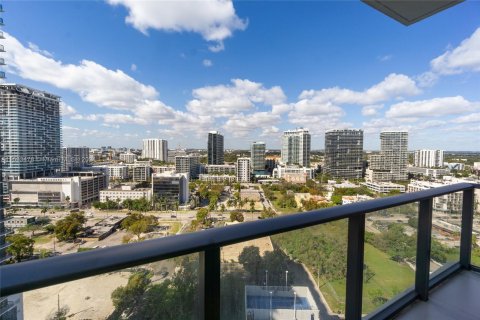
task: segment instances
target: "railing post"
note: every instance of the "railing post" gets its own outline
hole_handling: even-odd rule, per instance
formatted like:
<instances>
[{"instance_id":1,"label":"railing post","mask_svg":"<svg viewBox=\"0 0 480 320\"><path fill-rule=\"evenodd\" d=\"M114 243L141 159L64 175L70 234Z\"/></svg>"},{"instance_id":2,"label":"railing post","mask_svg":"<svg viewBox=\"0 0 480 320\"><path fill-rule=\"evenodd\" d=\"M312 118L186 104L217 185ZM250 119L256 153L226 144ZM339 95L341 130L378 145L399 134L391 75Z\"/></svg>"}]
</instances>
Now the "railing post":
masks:
<instances>
[{"instance_id":1,"label":"railing post","mask_svg":"<svg viewBox=\"0 0 480 320\"><path fill-rule=\"evenodd\" d=\"M473 211L474 207L474 189L464 190L463 193L462 216L461 231L460 254L460 264L463 268L467 269L471 269L471 260L472 238Z\"/></svg>"},{"instance_id":2,"label":"railing post","mask_svg":"<svg viewBox=\"0 0 480 320\"><path fill-rule=\"evenodd\" d=\"M430 262L431 244L432 216L432 208L433 198L428 198L430 199L421 200L419 206L419 213L417 231L418 229L417 238L416 267L415 280L415 289L421 300L428 301L429 281Z\"/></svg>"},{"instance_id":3,"label":"railing post","mask_svg":"<svg viewBox=\"0 0 480 320\"><path fill-rule=\"evenodd\" d=\"M199 253L200 258L199 275L199 295L200 309L199 311L200 319L205 320L220 320L220 269L221 265L220 256L220 247L216 247Z\"/></svg>"},{"instance_id":4,"label":"railing post","mask_svg":"<svg viewBox=\"0 0 480 320\"><path fill-rule=\"evenodd\" d=\"M348 225L348 237L347 260L346 298L346 306L345 315L346 319L361 319L362 313L362 295L363 281L364 259L364 247L365 225L365 214L361 214L349 218Z\"/></svg>"}]
</instances>

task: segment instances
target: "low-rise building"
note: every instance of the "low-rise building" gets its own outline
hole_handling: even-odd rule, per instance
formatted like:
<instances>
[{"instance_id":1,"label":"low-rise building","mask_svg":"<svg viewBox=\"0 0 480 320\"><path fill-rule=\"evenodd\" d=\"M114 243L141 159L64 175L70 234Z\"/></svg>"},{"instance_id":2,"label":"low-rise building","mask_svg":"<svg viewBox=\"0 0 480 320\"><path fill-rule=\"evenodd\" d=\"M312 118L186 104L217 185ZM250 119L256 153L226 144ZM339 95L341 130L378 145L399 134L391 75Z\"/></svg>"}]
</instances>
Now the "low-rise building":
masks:
<instances>
[{"instance_id":1,"label":"low-rise building","mask_svg":"<svg viewBox=\"0 0 480 320\"><path fill-rule=\"evenodd\" d=\"M92 202L99 199L99 192L107 187L106 176L101 172L92 172L66 172L61 174L61 176L47 177L32 179L13 180L9 181L9 190L11 190L10 200L18 198L18 205L23 206L42 206L49 205L72 206L74 207Z\"/></svg>"},{"instance_id":2,"label":"low-rise building","mask_svg":"<svg viewBox=\"0 0 480 320\"><path fill-rule=\"evenodd\" d=\"M449 170L447 169L440 169L428 168L412 167L408 167L407 170L408 173L414 175L419 175L431 177L436 178L449 174Z\"/></svg>"},{"instance_id":3,"label":"low-rise building","mask_svg":"<svg viewBox=\"0 0 480 320\"><path fill-rule=\"evenodd\" d=\"M342 196L342 205L353 203L355 203L370 200L374 199L375 198L365 195L357 195L359 194L352 196Z\"/></svg>"},{"instance_id":4,"label":"low-rise building","mask_svg":"<svg viewBox=\"0 0 480 320\"><path fill-rule=\"evenodd\" d=\"M397 184L389 182L366 182L361 184L364 185L369 189L375 192L380 193L388 193L392 191L398 191L402 193L404 193L406 189L404 185Z\"/></svg>"},{"instance_id":5,"label":"low-rise building","mask_svg":"<svg viewBox=\"0 0 480 320\"><path fill-rule=\"evenodd\" d=\"M159 199L165 199L169 204L174 205L178 204L181 205L187 203L189 199L188 174L172 173L163 173L159 174L152 174L152 197L154 196Z\"/></svg>"},{"instance_id":6,"label":"low-rise building","mask_svg":"<svg viewBox=\"0 0 480 320\"><path fill-rule=\"evenodd\" d=\"M236 173L236 166L234 165L230 165L226 164L222 165L217 165L209 164L204 166L204 170L206 174L224 174L235 175Z\"/></svg>"},{"instance_id":7,"label":"low-rise building","mask_svg":"<svg viewBox=\"0 0 480 320\"><path fill-rule=\"evenodd\" d=\"M24 227L28 225L36 223L35 222L35 217L33 216L14 216L4 221L5 223L5 227L10 228L19 228Z\"/></svg>"},{"instance_id":8,"label":"low-rise building","mask_svg":"<svg viewBox=\"0 0 480 320\"><path fill-rule=\"evenodd\" d=\"M127 199L135 200L143 198L150 200L151 198L151 192L152 192L150 188L144 188L134 189L129 186L121 186L123 187L113 189L109 189L100 191L100 202L105 202L108 200L116 201L118 199L122 202Z\"/></svg>"},{"instance_id":9,"label":"low-rise building","mask_svg":"<svg viewBox=\"0 0 480 320\"><path fill-rule=\"evenodd\" d=\"M295 183L305 183L309 179L313 179L314 173L314 169L305 167L295 166L294 165L290 166L278 165L273 171L272 175L274 179L283 179L288 182Z\"/></svg>"},{"instance_id":10,"label":"low-rise building","mask_svg":"<svg viewBox=\"0 0 480 320\"><path fill-rule=\"evenodd\" d=\"M165 172L174 173L175 171L175 166L171 165L166 165L168 166L152 166L152 173L167 173Z\"/></svg>"},{"instance_id":11,"label":"low-rise building","mask_svg":"<svg viewBox=\"0 0 480 320\"><path fill-rule=\"evenodd\" d=\"M199 180L202 181L204 181L216 183L225 183L223 182L231 183L236 182L237 179L236 176L223 174L224 175L206 174L200 174L199 176Z\"/></svg>"},{"instance_id":12,"label":"low-rise building","mask_svg":"<svg viewBox=\"0 0 480 320\"><path fill-rule=\"evenodd\" d=\"M147 181L150 179L152 172L151 166L149 165L134 163L136 164L131 165L131 172L132 180L135 181L141 182L142 181Z\"/></svg>"}]
</instances>

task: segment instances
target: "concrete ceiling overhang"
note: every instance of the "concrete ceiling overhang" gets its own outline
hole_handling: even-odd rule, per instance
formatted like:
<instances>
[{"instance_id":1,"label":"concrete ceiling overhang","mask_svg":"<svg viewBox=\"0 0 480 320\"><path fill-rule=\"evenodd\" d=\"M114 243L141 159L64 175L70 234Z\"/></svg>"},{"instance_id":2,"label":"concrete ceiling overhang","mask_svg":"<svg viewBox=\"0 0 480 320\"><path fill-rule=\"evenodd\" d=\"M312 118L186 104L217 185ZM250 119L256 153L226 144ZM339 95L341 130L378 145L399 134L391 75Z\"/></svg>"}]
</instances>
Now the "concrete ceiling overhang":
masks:
<instances>
[{"instance_id":1,"label":"concrete ceiling overhang","mask_svg":"<svg viewBox=\"0 0 480 320\"><path fill-rule=\"evenodd\" d=\"M365 3L394 19L407 26L422 20L448 8L449 8L462 2L465 0L458 0L454 1L450 0L424 0L420 1L412 0L361 0Z\"/></svg>"}]
</instances>

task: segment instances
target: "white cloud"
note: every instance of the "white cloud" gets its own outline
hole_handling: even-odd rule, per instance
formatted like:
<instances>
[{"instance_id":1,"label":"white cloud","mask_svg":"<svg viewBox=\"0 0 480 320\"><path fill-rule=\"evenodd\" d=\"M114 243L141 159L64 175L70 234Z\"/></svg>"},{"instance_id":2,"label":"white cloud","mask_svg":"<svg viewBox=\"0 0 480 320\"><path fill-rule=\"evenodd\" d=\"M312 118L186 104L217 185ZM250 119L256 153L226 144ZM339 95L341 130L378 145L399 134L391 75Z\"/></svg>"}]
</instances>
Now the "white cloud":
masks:
<instances>
[{"instance_id":1,"label":"white cloud","mask_svg":"<svg viewBox=\"0 0 480 320\"><path fill-rule=\"evenodd\" d=\"M464 116L462 116L452 120L453 123L468 123L475 122L480 123L480 112L476 113L472 113Z\"/></svg>"},{"instance_id":2,"label":"white cloud","mask_svg":"<svg viewBox=\"0 0 480 320\"><path fill-rule=\"evenodd\" d=\"M48 57L53 57L53 54L46 50L43 50L39 48L39 46L31 42L28 42L28 47L33 51L41 54Z\"/></svg>"},{"instance_id":3,"label":"white cloud","mask_svg":"<svg viewBox=\"0 0 480 320\"><path fill-rule=\"evenodd\" d=\"M338 105L343 104L351 104L368 105L375 104L392 99L397 99L402 97L415 95L420 93L420 89L416 85L415 81L405 75L392 73L387 76L383 81L363 91L355 91L337 87L319 90L307 90L302 92L299 97L301 99L315 100L317 104L334 104Z\"/></svg>"},{"instance_id":4,"label":"white cloud","mask_svg":"<svg viewBox=\"0 0 480 320\"><path fill-rule=\"evenodd\" d=\"M112 5L122 5L126 7L129 13L125 21L143 33L147 33L148 29L153 29L177 32L193 32L201 34L204 39L208 41L214 41L218 44L211 47L211 51L219 51L223 50L223 40L232 36L234 30L244 30L247 26L247 22L239 18L236 14L232 1L226 0L214 0L192 1L179 0L175 1L149 1L127 0L105 0Z\"/></svg>"},{"instance_id":5,"label":"white cloud","mask_svg":"<svg viewBox=\"0 0 480 320\"><path fill-rule=\"evenodd\" d=\"M378 111L384 107L383 103L379 105L372 105L364 106L362 109L362 115L367 116L371 116L378 115Z\"/></svg>"},{"instance_id":6,"label":"white cloud","mask_svg":"<svg viewBox=\"0 0 480 320\"><path fill-rule=\"evenodd\" d=\"M389 54L385 55L383 55L378 57L378 60L382 62L385 62L391 60L393 57L393 55Z\"/></svg>"},{"instance_id":7,"label":"white cloud","mask_svg":"<svg viewBox=\"0 0 480 320\"><path fill-rule=\"evenodd\" d=\"M224 124L223 128L228 131L232 133L236 137L242 137L246 136L250 134L257 129L267 128L271 130L281 119L281 117L267 112L256 112L256 113L245 115L243 113L238 115L233 116ZM264 133L268 133L268 130L263 132Z\"/></svg>"},{"instance_id":8,"label":"white cloud","mask_svg":"<svg viewBox=\"0 0 480 320\"><path fill-rule=\"evenodd\" d=\"M221 85L204 87L193 90L192 96L195 98L187 103L187 110L198 115L211 115L215 117L227 117L235 115L239 113L251 110L258 103L268 105L282 104L287 99L281 87L275 86L267 89L260 83L253 82L249 80L233 79L231 85Z\"/></svg>"},{"instance_id":9,"label":"white cloud","mask_svg":"<svg viewBox=\"0 0 480 320\"><path fill-rule=\"evenodd\" d=\"M392 105L386 113L386 118L398 118L421 117L436 117L455 114L459 114L474 110L475 107L473 103L460 96L456 96L454 97L434 98L429 100L411 101L407 101Z\"/></svg>"},{"instance_id":10,"label":"white cloud","mask_svg":"<svg viewBox=\"0 0 480 320\"><path fill-rule=\"evenodd\" d=\"M60 112L62 116L70 116L75 114L78 112L73 107L69 105L62 101L60 104Z\"/></svg>"},{"instance_id":11,"label":"white cloud","mask_svg":"<svg viewBox=\"0 0 480 320\"><path fill-rule=\"evenodd\" d=\"M137 65L135 64L131 64L130 69L132 71L137 71Z\"/></svg>"},{"instance_id":12,"label":"white cloud","mask_svg":"<svg viewBox=\"0 0 480 320\"><path fill-rule=\"evenodd\" d=\"M480 72L480 28L478 28L470 37L462 41L460 45L454 49L448 50L445 53L431 61L431 67L433 72L444 75L455 74L471 71Z\"/></svg>"},{"instance_id":13,"label":"white cloud","mask_svg":"<svg viewBox=\"0 0 480 320\"><path fill-rule=\"evenodd\" d=\"M92 61L87 60L83 60L78 64L65 64L60 61L55 60L42 54L40 50L35 51L25 47L16 39L13 36L6 34L5 46L9 48L6 54L9 62L8 68L12 72L24 78L36 81L44 82L59 88L70 90L78 94L84 100L107 108L129 110L136 105L141 104L146 99L153 99L158 96L158 92L151 86L145 85L132 78L120 70L112 71Z\"/></svg>"},{"instance_id":14,"label":"white cloud","mask_svg":"<svg viewBox=\"0 0 480 320\"><path fill-rule=\"evenodd\" d=\"M213 65L212 61L208 59L204 59L202 63L205 67L209 67L213 66Z\"/></svg>"}]
</instances>

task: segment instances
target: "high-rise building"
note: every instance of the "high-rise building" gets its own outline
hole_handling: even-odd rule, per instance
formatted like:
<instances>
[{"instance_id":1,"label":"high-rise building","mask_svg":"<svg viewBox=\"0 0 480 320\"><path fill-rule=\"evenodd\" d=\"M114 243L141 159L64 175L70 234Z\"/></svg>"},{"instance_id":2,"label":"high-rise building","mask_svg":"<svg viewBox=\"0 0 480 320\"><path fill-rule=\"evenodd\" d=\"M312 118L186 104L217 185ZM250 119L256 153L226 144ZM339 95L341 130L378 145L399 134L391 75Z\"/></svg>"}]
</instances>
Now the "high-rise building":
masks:
<instances>
[{"instance_id":1,"label":"high-rise building","mask_svg":"<svg viewBox=\"0 0 480 320\"><path fill-rule=\"evenodd\" d=\"M423 149L421 150L416 150L414 154L414 166L417 167L427 168L438 167L443 167L444 152L443 150L427 150Z\"/></svg>"},{"instance_id":2,"label":"high-rise building","mask_svg":"<svg viewBox=\"0 0 480 320\"><path fill-rule=\"evenodd\" d=\"M142 157L167 162L168 160L168 144L167 140L159 139L144 139L143 144Z\"/></svg>"},{"instance_id":3,"label":"high-rise building","mask_svg":"<svg viewBox=\"0 0 480 320\"><path fill-rule=\"evenodd\" d=\"M251 163L251 159L249 158L244 157L242 158L238 158L237 161L237 174L236 174L238 183L239 182L250 182Z\"/></svg>"},{"instance_id":4,"label":"high-rise building","mask_svg":"<svg viewBox=\"0 0 480 320\"><path fill-rule=\"evenodd\" d=\"M78 170L85 166L88 166L90 162L89 155L90 149L87 147L63 147L62 150L62 168L61 168L63 172L67 171Z\"/></svg>"},{"instance_id":5,"label":"high-rise building","mask_svg":"<svg viewBox=\"0 0 480 320\"><path fill-rule=\"evenodd\" d=\"M251 170L254 171L264 171L265 169L265 143L263 142L253 142L251 146Z\"/></svg>"},{"instance_id":6,"label":"high-rise building","mask_svg":"<svg viewBox=\"0 0 480 320\"><path fill-rule=\"evenodd\" d=\"M369 168L366 173L366 180L370 182L375 181L399 181L407 179L408 149L408 132L402 131L386 131L380 133L381 145L380 155L372 155L370 158Z\"/></svg>"},{"instance_id":7,"label":"high-rise building","mask_svg":"<svg viewBox=\"0 0 480 320\"><path fill-rule=\"evenodd\" d=\"M336 179L358 179L362 178L363 172L363 130L349 130L330 130L325 133L325 173Z\"/></svg>"},{"instance_id":8,"label":"high-rise building","mask_svg":"<svg viewBox=\"0 0 480 320\"><path fill-rule=\"evenodd\" d=\"M284 131L282 139L281 160L282 163L291 165L296 164L305 167L310 167L311 134L310 136L308 129L299 128L301 129Z\"/></svg>"},{"instance_id":9,"label":"high-rise building","mask_svg":"<svg viewBox=\"0 0 480 320\"><path fill-rule=\"evenodd\" d=\"M199 170L199 156L195 155L188 155L184 156L176 156L175 159L175 169L176 173L186 173L189 175L189 179L191 180L196 179L198 178Z\"/></svg>"},{"instance_id":10,"label":"high-rise building","mask_svg":"<svg viewBox=\"0 0 480 320\"><path fill-rule=\"evenodd\" d=\"M167 203L171 205L180 204L185 204L188 200L189 196L188 179L186 174L176 173L162 173L160 174L152 174L152 197L156 197L158 199L164 199Z\"/></svg>"},{"instance_id":11,"label":"high-rise building","mask_svg":"<svg viewBox=\"0 0 480 320\"><path fill-rule=\"evenodd\" d=\"M2 143L0 147L3 152L3 164L4 184L8 178L22 179L48 176L61 168L61 135L60 126L61 122L60 109L60 98L52 94L15 84L0 84L0 135Z\"/></svg>"},{"instance_id":12,"label":"high-rise building","mask_svg":"<svg viewBox=\"0 0 480 320\"><path fill-rule=\"evenodd\" d=\"M210 164L224 164L224 137L217 131L212 131L208 133L208 156L207 163Z\"/></svg>"}]
</instances>

